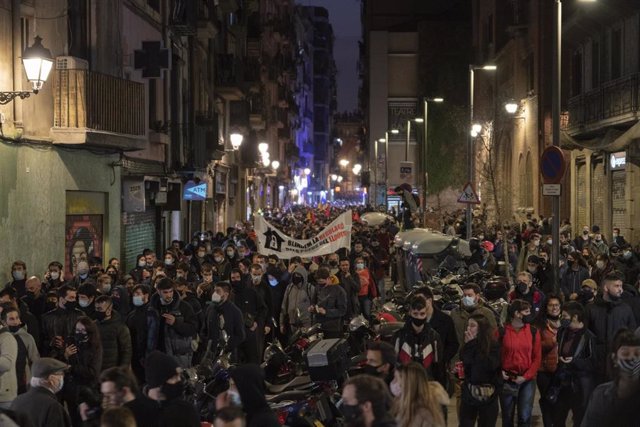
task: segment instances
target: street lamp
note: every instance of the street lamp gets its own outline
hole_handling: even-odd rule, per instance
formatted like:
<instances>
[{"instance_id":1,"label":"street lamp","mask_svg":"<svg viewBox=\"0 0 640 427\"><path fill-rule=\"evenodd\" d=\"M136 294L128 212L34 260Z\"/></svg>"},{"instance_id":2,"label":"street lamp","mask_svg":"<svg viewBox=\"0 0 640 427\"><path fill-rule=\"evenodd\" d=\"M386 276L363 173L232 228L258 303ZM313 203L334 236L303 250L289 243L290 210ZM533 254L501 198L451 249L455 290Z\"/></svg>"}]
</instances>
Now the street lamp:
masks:
<instances>
[{"instance_id":1,"label":"street lamp","mask_svg":"<svg viewBox=\"0 0 640 427\"><path fill-rule=\"evenodd\" d=\"M417 123L423 123L425 119L421 118L416 118L408 120L407 121L407 135L405 149L405 162L408 161L409 146L411 129L411 121L415 121Z\"/></svg>"},{"instance_id":2,"label":"street lamp","mask_svg":"<svg viewBox=\"0 0 640 427\"><path fill-rule=\"evenodd\" d=\"M517 112L519 105L515 101L511 100L504 104L505 109L508 114L514 114Z\"/></svg>"},{"instance_id":3,"label":"street lamp","mask_svg":"<svg viewBox=\"0 0 640 427\"><path fill-rule=\"evenodd\" d=\"M305 167L303 171L305 175L310 175L311 173L311 172L310 168L307 167L306 169Z\"/></svg>"},{"instance_id":4,"label":"street lamp","mask_svg":"<svg viewBox=\"0 0 640 427\"><path fill-rule=\"evenodd\" d=\"M230 138L233 150L239 150L240 147L243 141L243 135L239 133L230 133Z\"/></svg>"},{"instance_id":5,"label":"street lamp","mask_svg":"<svg viewBox=\"0 0 640 427\"><path fill-rule=\"evenodd\" d=\"M258 146L259 153L264 155L264 154L268 152L269 146L269 144L265 142L261 142Z\"/></svg>"},{"instance_id":6,"label":"street lamp","mask_svg":"<svg viewBox=\"0 0 640 427\"><path fill-rule=\"evenodd\" d=\"M341 167L345 167L349 164L349 160L345 159L341 159L340 161L339 159L339 164Z\"/></svg>"},{"instance_id":7,"label":"street lamp","mask_svg":"<svg viewBox=\"0 0 640 427\"><path fill-rule=\"evenodd\" d=\"M271 162L269 158L267 157L263 157L262 162L262 163L264 167L268 167L269 166Z\"/></svg>"},{"instance_id":8,"label":"street lamp","mask_svg":"<svg viewBox=\"0 0 640 427\"><path fill-rule=\"evenodd\" d=\"M334 174L331 175L331 180L333 181L337 181L338 177L338 175Z\"/></svg>"},{"instance_id":9,"label":"street lamp","mask_svg":"<svg viewBox=\"0 0 640 427\"><path fill-rule=\"evenodd\" d=\"M470 108L469 115L469 123L473 124L474 106L474 74L476 70L494 71L497 70L497 66L492 64L482 65L484 66L478 66L470 64L469 67L469 83L470 81L469 104ZM472 184L474 180L473 142L474 137L470 132L467 138L467 164L468 182ZM467 227L466 232L466 239L469 240L472 235L472 213L471 204L468 203L466 210L466 223Z\"/></svg>"},{"instance_id":10,"label":"street lamp","mask_svg":"<svg viewBox=\"0 0 640 427\"><path fill-rule=\"evenodd\" d=\"M277 170L279 168L280 164L281 163L277 160L273 160L275 161L271 162L271 167L275 170Z\"/></svg>"},{"instance_id":11,"label":"street lamp","mask_svg":"<svg viewBox=\"0 0 640 427\"><path fill-rule=\"evenodd\" d=\"M41 43L42 39L36 35L33 45L25 49L22 56L22 61L27 79L32 84L32 92L26 91L20 91L0 92L0 105L7 104L17 98L24 99L30 97L31 93L37 94L41 90L49 75L53 65L53 58L49 49L44 48Z\"/></svg>"},{"instance_id":12,"label":"street lamp","mask_svg":"<svg viewBox=\"0 0 640 427\"><path fill-rule=\"evenodd\" d=\"M375 168L374 185L375 191L373 192L374 198L374 205L377 206L378 182L378 142L385 142L385 185L384 202L386 207L388 204L387 196L388 186L388 164L389 158L388 154L389 142L389 133L394 134L399 134L399 130L394 128L389 130L385 131L385 137L376 140L374 146Z\"/></svg>"},{"instance_id":13,"label":"street lamp","mask_svg":"<svg viewBox=\"0 0 640 427\"><path fill-rule=\"evenodd\" d=\"M423 178L423 188L424 192L423 203L423 212L426 212L427 186L428 186L427 158L428 160L427 152L428 144L427 140L428 132L427 134L428 126L428 102L440 103L444 102L444 98L440 97L435 97L433 98L423 98L424 112L424 143L422 160L423 164L422 170Z\"/></svg>"}]
</instances>

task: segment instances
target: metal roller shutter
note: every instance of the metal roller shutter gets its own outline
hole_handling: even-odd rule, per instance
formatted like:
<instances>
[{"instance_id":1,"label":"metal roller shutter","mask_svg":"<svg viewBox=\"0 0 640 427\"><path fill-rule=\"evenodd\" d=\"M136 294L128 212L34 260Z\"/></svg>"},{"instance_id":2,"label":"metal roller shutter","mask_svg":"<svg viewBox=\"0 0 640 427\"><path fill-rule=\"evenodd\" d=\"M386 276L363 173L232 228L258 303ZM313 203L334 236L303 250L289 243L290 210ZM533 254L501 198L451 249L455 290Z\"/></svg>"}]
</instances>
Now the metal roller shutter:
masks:
<instances>
[{"instance_id":1,"label":"metal roller shutter","mask_svg":"<svg viewBox=\"0 0 640 427\"><path fill-rule=\"evenodd\" d=\"M586 196L587 192L586 173L586 164L577 164L577 181L576 185L577 189L576 200L577 223L575 225L575 229L578 230L585 225L591 225L587 223L587 215Z\"/></svg>"},{"instance_id":2,"label":"metal roller shutter","mask_svg":"<svg viewBox=\"0 0 640 427\"><path fill-rule=\"evenodd\" d=\"M626 200L625 196L626 188L626 170L617 170L612 172L612 190L611 194L612 202L612 221L613 227L618 227L622 229L628 228L629 224L627 223L626 206Z\"/></svg>"},{"instance_id":3,"label":"metal roller shutter","mask_svg":"<svg viewBox=\"0 0 640 427\"><path fill-rule=\"evenodd\" d=\"M124 229L123 246L122 251L123 257L124 271L127 272L136 267L137 256L141 254L144 249L149 248L155 250L156 246L156 216L155 209L147 209L145 212L133 213L122 212L122 220Z\"/></svg>"},{"instance_id":4,"label":"metal roller shutter","mask_svg":"<svg viewBox=\"0 0 640 427\"><path fill-rule=\"evenodd\" d=\"M592 175L591 192L592 211L591 213L592 223L601 227L604 225L604 198L605 182L603 161L599 160L594 166Z\"/></svg>"}]
</instances>

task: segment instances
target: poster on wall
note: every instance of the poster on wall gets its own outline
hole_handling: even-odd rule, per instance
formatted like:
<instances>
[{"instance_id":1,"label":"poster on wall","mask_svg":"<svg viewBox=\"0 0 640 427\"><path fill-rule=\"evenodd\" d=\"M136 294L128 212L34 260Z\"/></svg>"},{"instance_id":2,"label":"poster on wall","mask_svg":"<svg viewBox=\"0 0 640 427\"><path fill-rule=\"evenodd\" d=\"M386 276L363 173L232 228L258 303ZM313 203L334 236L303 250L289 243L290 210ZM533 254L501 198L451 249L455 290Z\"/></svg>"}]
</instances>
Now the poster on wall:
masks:
<instances>
[{"instance_id":1,"label":"poster on wall","mask_svg":"<svg viewBox=\"0 0 640 427\"><path fill-rule=\"evenodd\" d=\"M87 260L92 256L103 257L103 215L91 215L66 215L66 222L65 247L65 273L75 275L77 270L77 265L80 260Z\"/></svg>"},{"instance_id":2,"label":"poster on wall","mask_svg":"<svg viewBox=\"0 0 640 427\"><path fill-rule=\"evenodd\" d=\"M388 133L389 140L395 142L406 142L407 134L407 122L413 120L417 115L417 100L413 99L397 99L388 101L388 119L389 129L396 129L400 132L396 134L392 133ZM415 143L416 141L416 131L415 126L412 126L410 137L410 142Z\"/></svg>"}]
</instances>

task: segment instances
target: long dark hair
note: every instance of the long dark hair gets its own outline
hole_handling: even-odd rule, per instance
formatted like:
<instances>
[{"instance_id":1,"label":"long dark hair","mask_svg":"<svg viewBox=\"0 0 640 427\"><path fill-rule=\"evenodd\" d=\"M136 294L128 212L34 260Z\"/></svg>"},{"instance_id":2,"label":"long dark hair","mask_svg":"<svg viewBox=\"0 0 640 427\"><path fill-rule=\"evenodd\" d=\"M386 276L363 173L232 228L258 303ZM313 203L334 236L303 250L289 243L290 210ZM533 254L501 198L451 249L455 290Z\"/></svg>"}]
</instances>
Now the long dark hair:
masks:
<instances>
[{"instance_id":1,"label":"long dark hair","mask_svg":"<svg viewBox=\"0 0 640 427\"><path fill-rule=\"evenodd\" d=\"M79 317L76 323L81 323L86 329L88 336L88 351L89 351L98 355L102 355L102 344L99 331L94 321L88 317L84 316Z\"/></svg>"},{"instance_id":2,"label":"long dark hair","mask_svg":"<svg viewBox=\"0 0 640 427\"><path fill-rule=\"evenodd\" d=\"M495 339L495 332L491 325L485 316L481 314L477 313L469 317L469 320L474 320L478 325L478 332L476 337L478 345L478 350L481 356L485 356L485 357L489 355L492 343Z\"/></svg>"}]
</instances>

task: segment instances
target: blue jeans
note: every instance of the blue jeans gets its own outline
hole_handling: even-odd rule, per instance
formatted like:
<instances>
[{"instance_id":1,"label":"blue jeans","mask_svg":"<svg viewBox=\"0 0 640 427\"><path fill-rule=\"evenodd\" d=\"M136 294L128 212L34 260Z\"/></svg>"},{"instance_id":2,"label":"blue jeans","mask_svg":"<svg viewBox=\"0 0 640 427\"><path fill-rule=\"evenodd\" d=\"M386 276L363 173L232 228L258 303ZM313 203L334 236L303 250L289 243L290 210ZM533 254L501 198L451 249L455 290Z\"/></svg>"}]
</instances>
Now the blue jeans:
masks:
<instances>
[{"instance_id":1,"label":"blue jeans","mask_svg":"<svg viewBox=\"0 0 640 427\"><path fill-rule=\"evenodd\" d=\"M535 392L535 380L529 380L519 385L510 381L505 381L500 397L500 404L502 412L502 427L513 427L516 404L518 413L517 424L518 427L529 427L531 424L531 418Z\"/></svg>"}]
</instances>

